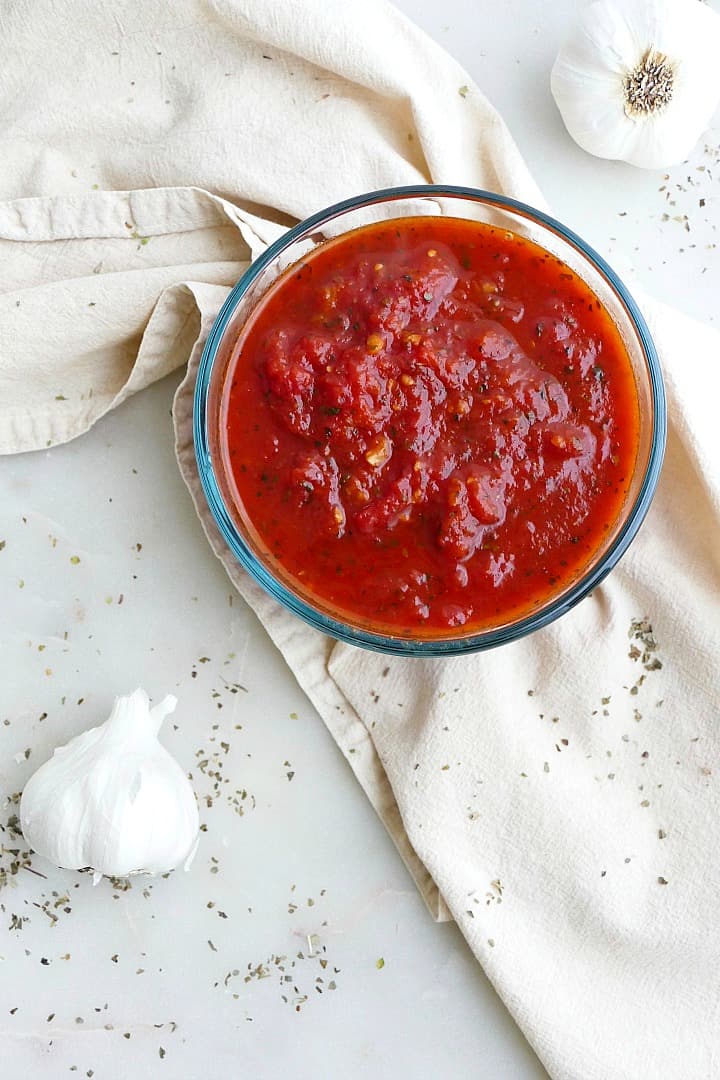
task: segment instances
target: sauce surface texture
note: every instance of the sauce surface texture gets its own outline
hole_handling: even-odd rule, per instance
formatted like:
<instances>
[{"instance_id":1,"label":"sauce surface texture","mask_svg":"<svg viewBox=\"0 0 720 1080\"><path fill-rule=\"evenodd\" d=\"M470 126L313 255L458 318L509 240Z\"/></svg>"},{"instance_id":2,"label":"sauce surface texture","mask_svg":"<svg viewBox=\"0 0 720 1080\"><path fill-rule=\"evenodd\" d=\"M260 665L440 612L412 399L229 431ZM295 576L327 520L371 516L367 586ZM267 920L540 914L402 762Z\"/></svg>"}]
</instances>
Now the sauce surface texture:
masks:
<instances>
[{"instance_id":1,"label":"sauce surface texture","mask_svg":"<svg viewBox=\"0 0 720 1080\"><path fill-rule=\"evenodd\" d=\"M619 515L632 475L638 440L637 396L630 362L616 326L590 289L565 264L530 241L489 225L446 217L397 219L362 228L322 245L272 285L241 332L228 365L220 423L222 453L240 518L310 602L380 633L415 636L473 632L530 613L577 578Z\"/></svg>"}]
</instances>

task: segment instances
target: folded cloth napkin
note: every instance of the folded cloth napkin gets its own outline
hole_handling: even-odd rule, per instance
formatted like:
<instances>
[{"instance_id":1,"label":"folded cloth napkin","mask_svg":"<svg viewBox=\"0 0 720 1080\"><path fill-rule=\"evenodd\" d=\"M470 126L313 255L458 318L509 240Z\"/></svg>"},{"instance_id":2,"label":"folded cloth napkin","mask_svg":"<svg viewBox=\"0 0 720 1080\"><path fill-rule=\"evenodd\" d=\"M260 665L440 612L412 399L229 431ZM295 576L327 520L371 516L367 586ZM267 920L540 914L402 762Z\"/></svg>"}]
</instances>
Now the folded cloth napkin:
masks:
<instances>
[{"instance_id":1,"label":"folded cloth napkin","mask_svg":"<svg viewBox=\"0 0 720 1080\"><path fill-rule=\"evenodd\" d=\"M293 220L349 194L398 183L449 182L491 188L537 204L542 201L503 124L457 64L382 0L344 6L335 18L321 0L217 0L136 0L85 7L79 28L71 0L39 0L2 11L6 53L0 79L4 166L0 178L0 450L13 453L71 439L132 393L190 359L175 405L177 455L211 545L307 691L391 834L436 918L452 917L551 1074L568 1080L709 1077L717 1073L720 952L717 764L720 480L716 410L720 395L720 337L648 299L642 303L661 353L669 394L670 430L665 470L653 508L635 544L608 580L571 613L547 629L502 649L461 659L410 661L373 655L326 639L281 610L237 568L213 526L200 493L191 443L192 386L208 324L249 259ZM28 79L25 55L40 38L51 80Z\"/></svg>"}]
</instances>

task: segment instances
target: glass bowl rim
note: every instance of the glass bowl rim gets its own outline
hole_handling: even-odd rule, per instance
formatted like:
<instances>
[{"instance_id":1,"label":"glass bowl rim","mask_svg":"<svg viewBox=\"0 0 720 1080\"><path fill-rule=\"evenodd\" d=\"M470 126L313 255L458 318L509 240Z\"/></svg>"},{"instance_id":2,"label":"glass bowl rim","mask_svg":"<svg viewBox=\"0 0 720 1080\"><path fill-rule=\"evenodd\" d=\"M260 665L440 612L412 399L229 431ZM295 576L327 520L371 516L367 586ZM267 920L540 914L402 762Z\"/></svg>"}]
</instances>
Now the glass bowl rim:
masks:
<instances>
[{"instance_id":1,"label":"glass bowl rim","mask_svg":"<svg viewBox=\"0 0 720 1080\"><path fill-rule=\"evenodd\" d=\"M633 540L649 509L662 468L667 432L667 406L659 357L646 323L633 296L604 258L577 234L550 215L523 202L482 189L455 185L432 184L396 186L356 195L320 210L291 227L254 259L228 295L208 334L199 363L193 401L193 439L200 480L212 517L230 551L252 578L283 606L317 630L344 642L391 655L434 657L462 655L506 644L544 627L568 611L594 589L616 565ZM637 496L609 549L567 591L540 610L503 626L463 637L425 638L406 638L377 634L330 617L301 599L269 571L242 538L229 513L214 474L208 438L206 408L211 377L221 340L238 304L260 273L282 252L302 236L349 211L374 204L430 196L460 198L509 210L544 226L570 244L600 272L620 299L640 342L647 363L654 420L647 466Z\"/></svg>"}]
</instances>

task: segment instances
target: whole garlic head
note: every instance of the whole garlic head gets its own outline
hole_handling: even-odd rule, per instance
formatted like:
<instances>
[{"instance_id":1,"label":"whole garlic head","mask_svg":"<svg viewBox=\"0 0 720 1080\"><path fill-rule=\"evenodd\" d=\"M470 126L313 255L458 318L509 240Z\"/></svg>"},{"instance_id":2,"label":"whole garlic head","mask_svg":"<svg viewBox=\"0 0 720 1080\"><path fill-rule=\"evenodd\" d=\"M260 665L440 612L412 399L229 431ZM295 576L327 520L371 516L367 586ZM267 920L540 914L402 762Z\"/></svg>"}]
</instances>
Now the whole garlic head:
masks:
<instances>
[{"instance_id":1,"label":"whole garlic head","mask_svg":"<svg viewBox=\"0 0 720 1080\"><path fill-rule=\"evenodd\" d=\"M163 719L176 708L177 700L170 694L151 710L147 693L140 688L131 695L117 698L108 721L79 735L54 751L52 758L39 768L26 784L20 803L20 824L26 840L34 850L65 869L91 868L96 874L120 877L135 873L164 873L189 860L197 843L199 820L194 792L183 770L156 738Z\"/></svg>"},{"instance_id":2,"label":"whole garlic head","mask_svg":"<svg viewBox=\"0 0 720 1080\"><path fill-rule=\"evenodd\" d=\"M559 53L551 74L551 90L569 133L582 148L598 157L618 159L646 168L662 168L684 161L708 124L720 100L720 16L699 0L596 0L583 10L580 21Z\"/></svg>"}]
</instances>

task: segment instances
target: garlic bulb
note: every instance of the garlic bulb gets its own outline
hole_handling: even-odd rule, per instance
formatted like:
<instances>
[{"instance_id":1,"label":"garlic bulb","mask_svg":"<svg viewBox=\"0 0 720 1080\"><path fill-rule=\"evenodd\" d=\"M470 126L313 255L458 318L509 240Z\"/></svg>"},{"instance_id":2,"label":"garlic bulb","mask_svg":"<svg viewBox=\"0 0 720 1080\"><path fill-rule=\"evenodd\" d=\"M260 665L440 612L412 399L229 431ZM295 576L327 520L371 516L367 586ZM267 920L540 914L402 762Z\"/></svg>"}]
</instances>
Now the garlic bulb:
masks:
<instances>
[{"instance_id":1,"label":"garlic bulb","mask_svg":"<svg viewBox=\"0 0 720 1080\"><path fill-rule=\"evenodd\" d=\"M146 692L140 688L131 695L117 698L108 721L87 731L56 750L51 759L39 768L25 785L20 806L20 824L26 840L34 850L60 866L71 869L90 868L99 876L124 876L136 872L164 873L189 860L195 849L199 827L198 810L192 787L180 766L156 738L164 717L174 711L177 700L170 694L151 710Z\"/></svg>"},{"instance_id":2,"label":"garlic bulb","mask_svg":"<svg viewBox=\"0 0 720 1080\"><path fill-rule=\"evenodd\" d=\"M646 168L661 168L684 161L708 124L720 98L720 16L699 0L596 0L583 11L579 25L560 51L552 71L551 88L566 127L577 143L589 153L603 158L618 159Z\"/></svg>"}]
</instances>

